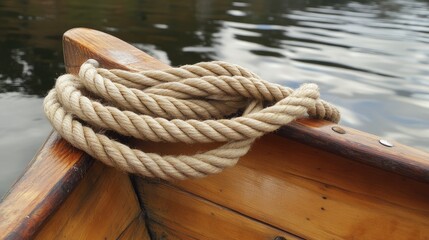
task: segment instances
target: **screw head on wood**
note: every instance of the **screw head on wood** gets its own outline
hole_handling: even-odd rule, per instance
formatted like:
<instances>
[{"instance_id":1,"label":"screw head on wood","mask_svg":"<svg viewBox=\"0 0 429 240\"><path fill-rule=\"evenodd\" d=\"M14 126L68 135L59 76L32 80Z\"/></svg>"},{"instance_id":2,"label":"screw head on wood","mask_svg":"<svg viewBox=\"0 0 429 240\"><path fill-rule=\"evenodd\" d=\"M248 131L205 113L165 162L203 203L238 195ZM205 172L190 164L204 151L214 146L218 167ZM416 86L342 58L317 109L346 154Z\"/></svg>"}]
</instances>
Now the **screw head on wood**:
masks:
<instances>
[{"instance_id":1,"label":"screw head on wood","mask_svg":"<svg viewBox=\"0 0 429 240\"><path fill-rule=\"evenodd\" d=\"M331 129L335 132L341 134L345 134L346 132L344 129L338 126L333 126Z\"/></svg>"},{"instance_id":2,"label":"screw head on wood","mask_svg":"<svg viewBox=\"0 0 429 240\"><path fill-rule=\"evenodd\" d=\"M393 147L394 145L388 141L384 139L380 139L379 142L381 144L384 146L389 147Z\"/></svg>"}]
</instances>

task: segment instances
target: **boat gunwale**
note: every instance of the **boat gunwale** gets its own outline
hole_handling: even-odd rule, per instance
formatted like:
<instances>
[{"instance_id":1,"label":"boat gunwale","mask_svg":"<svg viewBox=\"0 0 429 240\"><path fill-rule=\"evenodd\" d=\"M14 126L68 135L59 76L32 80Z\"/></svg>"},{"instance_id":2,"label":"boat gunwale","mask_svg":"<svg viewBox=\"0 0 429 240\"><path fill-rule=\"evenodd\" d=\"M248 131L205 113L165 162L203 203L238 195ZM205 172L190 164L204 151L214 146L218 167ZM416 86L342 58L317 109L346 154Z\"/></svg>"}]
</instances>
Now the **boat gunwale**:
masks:
<instances>
[{"instance_id":1,"label":"boat gunwale","mask_svg":"<svg viewBox=\"0 0 429 240\"><path fill-rule=\"evenodd\" d=\"M429 153L392 141L392 147L384 146L379 142L382 138L350 128L342 126L322 120L299 119L291 124L281 127L277 133L280 136L294 140L301 143L333 153L354 161L355 161L391 172L422 182L429 183ZM344 133L338 133L331 129L335 127L344 130ZM366 139L360 142L355 139Z\"/></svg>"}]
</instances>

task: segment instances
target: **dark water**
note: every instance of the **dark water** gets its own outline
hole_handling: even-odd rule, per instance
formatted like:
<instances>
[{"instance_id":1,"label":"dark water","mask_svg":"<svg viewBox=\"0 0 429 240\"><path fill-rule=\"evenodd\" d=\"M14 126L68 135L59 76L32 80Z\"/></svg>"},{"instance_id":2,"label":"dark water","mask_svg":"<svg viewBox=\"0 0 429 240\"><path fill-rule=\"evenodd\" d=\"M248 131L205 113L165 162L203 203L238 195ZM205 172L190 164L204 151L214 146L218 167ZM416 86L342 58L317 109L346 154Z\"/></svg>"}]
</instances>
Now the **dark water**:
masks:
<instances>
[{"instance_id":1,"label":"dark water","mask_svg":"<svg viewBox=\"0 0 429 240\"><path fill-rule=\"evenodd\" d=\"M429 150L429 3L425 1L392 0L378 1L308 1L301 0L217 1L208 0L154 1L72 0L68 1L50 0L1 0L0 8L0 196L10 186L36 152L50 131L50 127L42 114L41 99L53 85L55 77L64 72L62 61L61 34L72 27L84 26L104 31L119 37L167 63L177 65L209 60L220 60L229 61L250 68L267 80L294 87L306 82L314 82L320 85L323 98L337 104L343 113L342 124L398 141L422 149Z\"/></svg>"}]
</instances>

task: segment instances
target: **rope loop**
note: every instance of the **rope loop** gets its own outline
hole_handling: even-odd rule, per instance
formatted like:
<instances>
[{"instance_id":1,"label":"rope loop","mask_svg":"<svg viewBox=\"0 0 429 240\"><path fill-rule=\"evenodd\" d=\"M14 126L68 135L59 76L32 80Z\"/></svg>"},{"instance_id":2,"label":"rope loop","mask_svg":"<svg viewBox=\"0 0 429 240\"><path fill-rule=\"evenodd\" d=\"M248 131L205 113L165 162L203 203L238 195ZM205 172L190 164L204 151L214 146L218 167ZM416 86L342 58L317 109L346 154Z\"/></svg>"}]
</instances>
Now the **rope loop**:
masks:
<instances>
[{"instance_id":1,"label":"rope loop","mask_svg":"<svg viewBox=\"0 0 429 240\"><path fill-rule=\"evenodd\" d=\"M247 153L256 138L275 130L299 117L307 116L338 122L340 118L339 111L332 105L320 99L317 84L305 84L295 90L273 83L269 83L250 71L240 66L220 61L206 62L163 70L154 70L138 72L100 68L97 61L91 59L82 64L78 76L67 74L60 76L44 101L44 112L56 131L71 144L106 164L130 173L169 180L178 179L197 178L220 172L224 169L235 165L240 157ZM161 155L154 153L146 153L108 137L110 131L146 141L196 143L225 142L221 147L193 155Z\"/></svg>"}]
</instances>

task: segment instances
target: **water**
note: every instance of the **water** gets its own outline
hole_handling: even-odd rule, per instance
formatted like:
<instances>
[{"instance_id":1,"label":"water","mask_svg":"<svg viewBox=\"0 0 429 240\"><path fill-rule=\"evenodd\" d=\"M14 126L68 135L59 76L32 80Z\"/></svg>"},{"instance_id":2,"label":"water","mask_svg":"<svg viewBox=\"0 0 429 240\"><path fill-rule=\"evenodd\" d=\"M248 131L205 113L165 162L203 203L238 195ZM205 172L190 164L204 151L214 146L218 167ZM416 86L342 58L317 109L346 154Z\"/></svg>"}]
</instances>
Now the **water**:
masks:
<instances>
[{"instance_id":1,"label":"water","mask_svg":"<svg viewBox=\"0 0 429 240\"><path fill-rule=\"evenodd\" d=\"M72 27L84 26L104 31L119 37L167 63L177 65L209 60L224 60L248 67L267 80L292 87L296 87L305 82L314 82L320 85L323 98L338 105L343 115L342 124L401 142L420 149L429 150L429 19L429 3L425 1L394 0L376 1L332 1L275 0L241 1L237 2L221 0L151 1L126 0L121 2L110 0L98 1L76 0L70 1L48 0L2 0L0 4L0 93L0 196L4 193L23 170L48 135L51 128L42 114L42 98L53 85L55 78L64 72L62 60L61 34Z\"/></svg>"}]
</instances>

